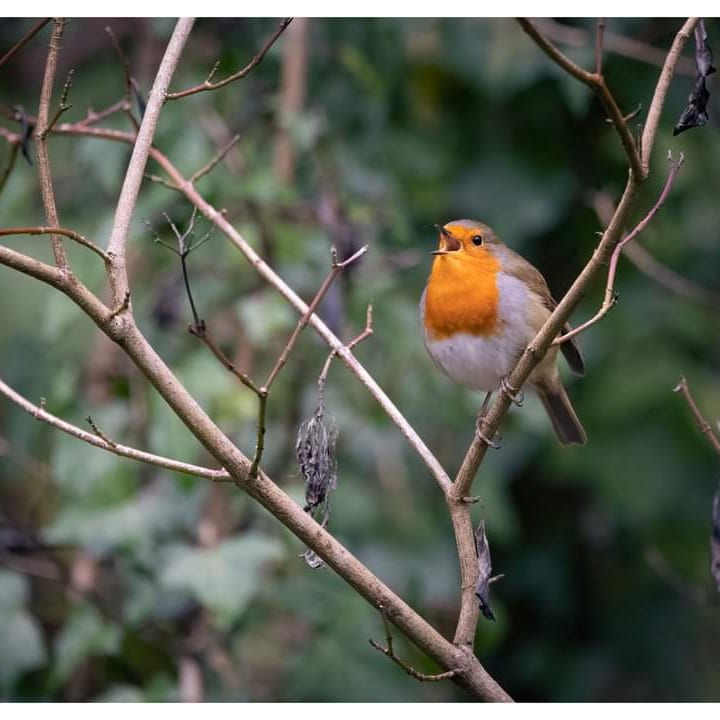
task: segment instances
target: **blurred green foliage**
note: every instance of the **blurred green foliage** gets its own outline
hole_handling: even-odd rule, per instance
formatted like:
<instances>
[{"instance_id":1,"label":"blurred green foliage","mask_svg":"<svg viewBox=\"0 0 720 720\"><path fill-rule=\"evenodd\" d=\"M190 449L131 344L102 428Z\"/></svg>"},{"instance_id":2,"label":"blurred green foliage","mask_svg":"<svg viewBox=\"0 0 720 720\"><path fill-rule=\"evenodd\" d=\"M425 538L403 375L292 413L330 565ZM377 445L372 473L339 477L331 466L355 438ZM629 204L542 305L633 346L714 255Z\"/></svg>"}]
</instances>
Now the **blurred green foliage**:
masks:
<instances>
[{"instance_id":1,"label":"blurred green foliage","mask_svg":"<svg viewBox=\"0 0 720 720\"><path fill-rule=\"evenodd\" d=\"M463 216L482 219L543 272L557 297L563 294L592 252L600 225L591 206L591 194L605 190L616 201L627 174L621 147L592 93L557 69L510 19L311 20L306 100L302 112L286 121L297 159L293 183L281 184L274 171L283 42L244 81L165 106L155 142L186 175L199 169L234 132L242 136L237 149L197 185L303 297L310 298L328 270L330 242L345 253L368 242L371 251L330 293L320 312L348 340L363 327L367 302L375 303L375 333L356 353L452 473L470 441L479 399L438 374L422 347L416 311L435 241L432 224ZM310 570L299 559L301 544L239 490L119 459L46 427L3 400L0 419L0 698L20 700L180 700L180 666L189 661L201 670L206 700L405 701L467 699L451 682L418 684L367 645L384 634L379 615L328 569ZM720 621L708 573L709 516L719 465L673 387L684 373L707 418L720 416L718 310L675 295L621 260L618 307L582 337L588 377L568 381L570 394L590 436L587 447L559 448L535 397L510 413L503 426L503 450L490 453L476 482L497 572L506 576L490 590L497 623L480 622L478 656L513 696L525 700L720 700ZM339 487L333 496L330 528L345 545L446 635L453 634L459 583L453 536L444 501L424 466L360 384L337 363L330 371L326 404L339 429ZM25 396L79 426L88 414L110 438L183 460L212 464L207 455L139 374L68 300L44 285L0 267L0 375ZM178 194L150 181L142 189L131 232L131 283L137 320L166 362L238 446L251 455L255 438L255 401L186 330L190 317L176 258L154 243L143 218L169 239L162 211L182 227L192 210ZM679 75L672 84L636 220L652 205L665 179L667 149L687 157L672 195L640 240L657 259L698 284L720 290L720 148L716 91L711 80L710 126L671 137L693 80ZM189 259L196 300L212 332L235 361L257 379L266 375L295 324L295 314L218 233ZM73 21L67 27L55 95L68 68L75 67L69 122L117 101L124 92L123 70L102 26L112 24L146 93L173 23L167 20ZM105 245L130 149L87 138L52 137L50 149L61 222ZM307 331L270 397L265 469L300 504L304 493L293 454L297 427L316 407L316 381L328 349ZM217 58L222 76L246 64L275 26L276 20L199 20L172 87L200 83ZM46 30L0 72L0 103L36 112L47 36ZM659 68L606 52L606 77L624 111L648 106ZM44 224L35 170L21 159L0 196L2 226ZM608 20L608 30L667 49L679 24L676 20ZM75 271L92 289L103 291L103 269L93 255L75 246L67 248ZM48 259L47 237L7 238L7 245ZM576 322L592 315L600 301L605 278L595 281L575 314ZM424 673L437 668L401 637L395 639L401 656ZM31 23L6 19L0 26L0 47L9 48ZM591 46L569 53L589 67ZM711 44L720 46L720 26L707 25ZM129 129L121 114L102 124ZM571 21L592 33L591 20Z\"/></svg>"}]
</instances>

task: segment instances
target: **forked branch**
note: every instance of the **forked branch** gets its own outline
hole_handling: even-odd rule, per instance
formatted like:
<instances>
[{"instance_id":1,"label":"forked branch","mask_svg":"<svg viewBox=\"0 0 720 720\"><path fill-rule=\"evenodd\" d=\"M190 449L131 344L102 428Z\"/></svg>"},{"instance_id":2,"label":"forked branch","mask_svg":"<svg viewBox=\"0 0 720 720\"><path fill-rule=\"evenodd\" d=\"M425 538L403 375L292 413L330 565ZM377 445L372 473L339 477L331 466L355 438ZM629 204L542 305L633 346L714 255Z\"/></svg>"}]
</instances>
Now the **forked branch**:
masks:
<instances>
[{"instance_id":1,"label":"forked branch","mask_svg":"<svg viewBox=\"0 0 720 720\"><path fill-rule=\"evenodd\" d=\"M644 230L664 203L674 183L677 174L684 161L682 152L677 162L672 162L671 156L668 158L671 164L666 182L656 202L648 213L627 236L618 243L613 251L610 261L604 298L599 310L592 318L562 335L553 341L553 345L558 345L580 334L599 321L610 311L617 301L617 295L614 289L615 277L620 256L624 248Z\"/></svg>"},{"instance_id":2,"label":"forked branch","mask_svg":"<svg viewBox=\"0 0 720 720\"><path fill-rule=\"evenodd\" d=\"M262 48L244 68L217 82L211 82L219 66L219 61L214 65L205 81L185 90L169 93L165 96L165 101L170 101L179 99L202 92L215 90L223 87L235 81L243 78L259 64L261 63L267 53L286 29L292 21L292 18L286 18L280 24L276 30L266 42Z\"/></svg>"}]
</instances>

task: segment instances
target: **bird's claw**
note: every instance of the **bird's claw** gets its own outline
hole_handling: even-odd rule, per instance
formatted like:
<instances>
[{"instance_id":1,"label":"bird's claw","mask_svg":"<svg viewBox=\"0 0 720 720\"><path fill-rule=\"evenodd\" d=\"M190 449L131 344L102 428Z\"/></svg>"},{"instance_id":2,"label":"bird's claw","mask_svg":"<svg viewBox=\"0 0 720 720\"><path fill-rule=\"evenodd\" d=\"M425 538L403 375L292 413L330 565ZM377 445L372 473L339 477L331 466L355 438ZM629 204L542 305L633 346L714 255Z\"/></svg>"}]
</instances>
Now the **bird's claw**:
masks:
<instances>
[{"instance_id":1,"label":"bird's claw","mask_svg":"<svg viewBox=\"0 0 720 720\"><path fill-rule=\"evenodd\" d=\"M501 445L488 438L482 431L482 423L484 419L484 415L483 417L478 417L476 425L476 436L487 445L491 448L497 450L501 448Z\"/></svg>"},{"instance_id":2,"label":"bird's claw","mask_svg":"<svg viewBox=\"0 0 720 720\"><path fill-rule=\"evenodd\" d=\"M504 376L501 380L501 390L516 406L521 407L524 401L524 393L523 389L515 389Z\"/></svg>"}]
</instances>

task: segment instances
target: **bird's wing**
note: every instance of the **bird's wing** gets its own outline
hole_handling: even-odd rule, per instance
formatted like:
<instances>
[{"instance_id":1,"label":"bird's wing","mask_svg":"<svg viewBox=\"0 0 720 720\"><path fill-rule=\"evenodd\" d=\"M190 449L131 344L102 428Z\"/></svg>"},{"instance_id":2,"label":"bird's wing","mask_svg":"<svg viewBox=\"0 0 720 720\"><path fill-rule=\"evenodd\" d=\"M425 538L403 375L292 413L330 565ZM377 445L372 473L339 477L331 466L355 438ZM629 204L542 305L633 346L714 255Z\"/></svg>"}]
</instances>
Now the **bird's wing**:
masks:
<instances>
[{"instance_id":1,"label":"bird's wing","mask_svg":"<svg viewBox=\"0 0 720 720\"><path fill-rule=\"evenodd\" d=\"M557 305L551 293L543 276L534 266L512 250L506 248L508 256L505 260L503 269L506 273L515 277L522 281L534 292L539 295L547 308L552 312ZM571 370L578 375L585 375L585 366L583 358L575 337L561 344L561 350ZM567 333L572 329L570 324L566 323L563 327L563 333Z\"/></svg>"}]
</instances>

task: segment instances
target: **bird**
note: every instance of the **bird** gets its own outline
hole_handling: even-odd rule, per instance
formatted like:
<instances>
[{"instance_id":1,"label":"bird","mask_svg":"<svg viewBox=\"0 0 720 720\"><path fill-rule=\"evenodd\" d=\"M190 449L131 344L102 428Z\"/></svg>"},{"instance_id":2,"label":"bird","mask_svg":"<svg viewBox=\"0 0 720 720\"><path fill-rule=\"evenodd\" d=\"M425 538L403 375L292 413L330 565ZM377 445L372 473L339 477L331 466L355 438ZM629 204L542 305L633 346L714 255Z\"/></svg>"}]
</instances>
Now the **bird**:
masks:
<instances>
[{"instance_id":1,"label":"bird","mask_svg":"<svg viewBox=\"0 0 720 720\"><path fill-rule=\"evenodd\" d=\"M520 393L509 386L507 379L520 357L553 311L556 303L542 274L530 263L503 243L489 226L475 220L461 219L435 226L439 233L439 246L435 251L430 274L420 302L420 315L426 349L437 367L458 384L486 394L478 419L477 432L490 446L495 444L480 434L481 423L493 392L503 389L520 404ZM585 364L574 337L558 346L552 346L527 379L542 402L559 442L563 445L587 443L587 435L573 407L561 380L556 361L558 350L562 351L571 370L578 375L585 375ZM570 326L566 325L562 332L569 332Z\"/></svg>"}]
</instances>

